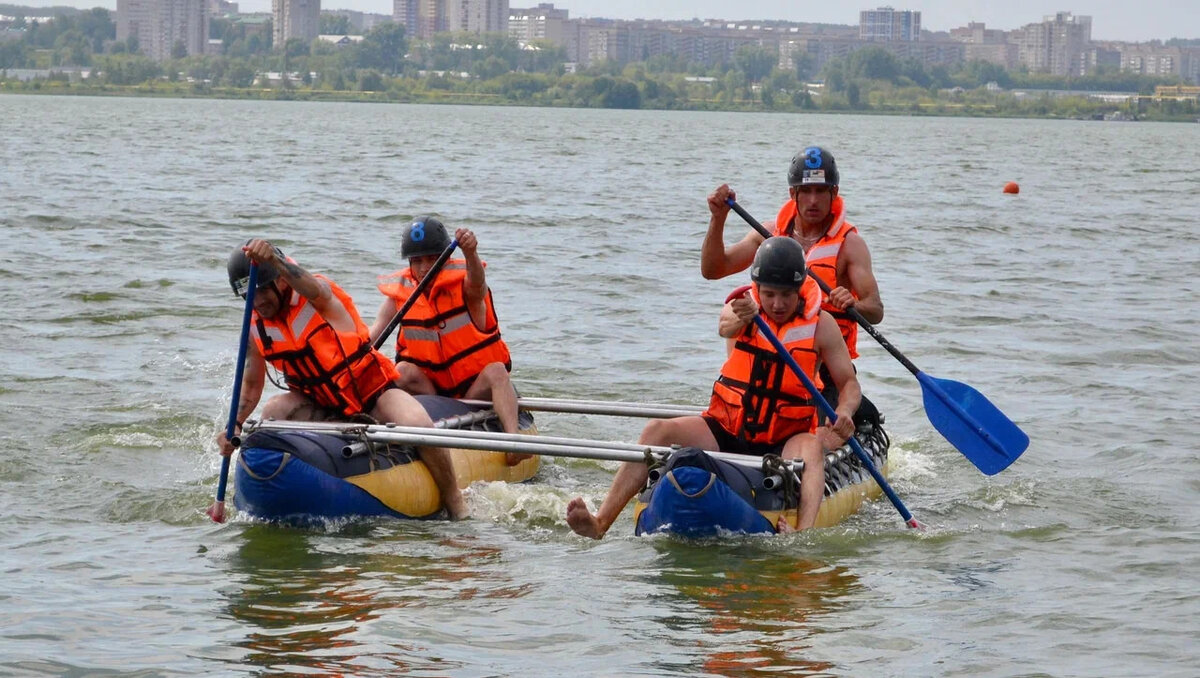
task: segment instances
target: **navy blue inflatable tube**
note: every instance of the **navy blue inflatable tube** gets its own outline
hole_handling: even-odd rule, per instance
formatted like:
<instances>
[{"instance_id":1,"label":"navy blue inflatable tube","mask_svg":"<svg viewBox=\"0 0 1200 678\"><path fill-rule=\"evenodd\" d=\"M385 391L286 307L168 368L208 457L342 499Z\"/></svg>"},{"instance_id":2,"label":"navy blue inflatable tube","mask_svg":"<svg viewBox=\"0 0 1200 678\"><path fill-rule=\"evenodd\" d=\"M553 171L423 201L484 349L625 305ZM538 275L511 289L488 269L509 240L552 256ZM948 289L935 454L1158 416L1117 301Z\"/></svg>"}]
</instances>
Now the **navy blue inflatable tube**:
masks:
<instances>
[{"instance_id":1,"label":"navy blue inflatable tube","mask_svg":"<svg viewBox=\"0 0 1200 678\"><path fill-rule=\"evenodd\" d=\"M725 483L708 470L690 466L681 466L668 471L658 482L646 507L639 516L635 529L636 535L665 531L685 537L702 537L715 536L723 532L740 533L775 533L774 526L753 506L748 503Z\"/></svg>"}]
</instances>

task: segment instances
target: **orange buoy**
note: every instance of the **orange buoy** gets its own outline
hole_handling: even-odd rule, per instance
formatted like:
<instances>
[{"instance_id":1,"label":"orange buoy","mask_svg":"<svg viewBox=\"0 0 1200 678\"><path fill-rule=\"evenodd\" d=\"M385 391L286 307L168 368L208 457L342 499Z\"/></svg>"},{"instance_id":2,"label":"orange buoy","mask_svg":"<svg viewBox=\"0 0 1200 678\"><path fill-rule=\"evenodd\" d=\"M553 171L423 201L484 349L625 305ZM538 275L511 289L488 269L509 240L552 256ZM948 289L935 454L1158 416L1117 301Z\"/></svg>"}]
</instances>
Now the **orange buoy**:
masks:
<instances>
[{"instance_id":1,"label":"orange buoy","mask_svg":"<svg viewBox=\"0 0 1200 678\"><path fill-rule=\"evenodd\" d=\"M1019 185L1015 182L1010 181L1005 184L1003 188L1003 192L1007 194L1018 194L1020 190Z\"/></svg>"}]
</instances>

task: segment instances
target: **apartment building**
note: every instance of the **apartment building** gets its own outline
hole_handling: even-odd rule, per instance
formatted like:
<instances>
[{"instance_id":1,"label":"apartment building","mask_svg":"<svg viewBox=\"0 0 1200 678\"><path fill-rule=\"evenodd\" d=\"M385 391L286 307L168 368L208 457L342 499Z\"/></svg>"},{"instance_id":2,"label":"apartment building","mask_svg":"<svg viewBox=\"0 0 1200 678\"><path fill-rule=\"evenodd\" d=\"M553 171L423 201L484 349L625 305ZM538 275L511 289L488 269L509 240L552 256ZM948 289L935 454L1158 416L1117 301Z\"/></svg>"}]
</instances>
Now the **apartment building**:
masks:
<instances>
[{"instance_id":1,"label":"apartment building","mask_svg":"<svg viewBox=\"0 0 1200 678\"><path fill-rule=\"evenodd\" d=\"M204 54L208 39L208 13L206 0L117 0L116 22L116 36L118 40L136 39L141 52L156 60L164 60L176 56Z\"/></svg>"},{"instance_id":2,"label":"apartment building","mask_svg":"<svg viewBox=\"0 0 1200 678\"><path fill-rule=\"evenodd\" d=\"M921 11L896 10L888 5L874 10L864 10L860 12L859 40L875 42L911 42L920 40L921 30Z\"/></svg>"},{"instance_id":3,"label":"apartment building","mask_svg":"<svg viewBox=\"0 0 1200 678\"><path fill-rule=\"evenodd\" d=\"M273 28L273 37L274 45L281 46L285 44L287 40L295 38L308 42L314 41L319 33L320 21L320 0L272 0Z\"/></svg>"},{"instance_id":4,"label":"apartment building","mask_svg":"<svg viewBox=\"0 0 1200 678\"><path fill-rule=\"evenodd\" d=\"M1015 40L1018 50L1018 62L1028 67L1031 71L1048 73L1059 76L1082 75L1083 65L1086 61L1083 54L1090 47L1092 16L1076 16L1069 12L1060 12L1052 16L1046 16L1041 23L1029 24L1017 30Z\"/></svg>"}]
</instances>

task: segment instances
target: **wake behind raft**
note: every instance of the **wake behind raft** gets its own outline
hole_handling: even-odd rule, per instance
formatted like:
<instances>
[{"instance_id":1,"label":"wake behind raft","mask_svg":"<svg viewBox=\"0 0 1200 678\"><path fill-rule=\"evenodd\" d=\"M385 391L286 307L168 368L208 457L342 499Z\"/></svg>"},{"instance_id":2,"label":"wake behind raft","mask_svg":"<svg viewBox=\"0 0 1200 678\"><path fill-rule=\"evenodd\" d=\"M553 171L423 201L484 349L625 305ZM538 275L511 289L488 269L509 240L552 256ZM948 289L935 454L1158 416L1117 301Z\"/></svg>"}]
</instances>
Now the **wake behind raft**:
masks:
<instances>
[{"instance_id":1,"label":"wake behind raft","mask_svg":"<svg viewBox=\"0 0 1200 678\"><path fill-rule=\"evenodd\" d=\"M426 518L445 517L438 492L431 475L412 446L372 442L364 438L356 441L349 424L344 435L306 430L304 422L284 422L294 428L260 428L248 424L248 433L238 454L235 476L235 507L255 519L303 526L341 519L369 517ZM460 488L478 480L516 482L526 481L536 474L540 460L535 456L509 467L502 452L450 449ZM480 431L502 431L500 423L486 405L470 404L439 396L415 396L439 428ZM536 433L532 414L522 410L518 422L523 433Z\"/></svg>"}]
</instances>

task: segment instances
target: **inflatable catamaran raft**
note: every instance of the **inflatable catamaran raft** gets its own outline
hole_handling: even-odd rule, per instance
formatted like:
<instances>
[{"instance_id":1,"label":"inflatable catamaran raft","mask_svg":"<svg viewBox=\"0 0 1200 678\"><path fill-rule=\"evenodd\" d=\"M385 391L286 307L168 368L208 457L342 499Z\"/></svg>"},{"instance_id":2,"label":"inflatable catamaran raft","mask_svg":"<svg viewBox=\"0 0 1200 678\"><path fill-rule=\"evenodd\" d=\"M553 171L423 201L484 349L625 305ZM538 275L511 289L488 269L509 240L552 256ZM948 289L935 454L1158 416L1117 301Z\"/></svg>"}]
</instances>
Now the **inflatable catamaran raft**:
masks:
<instances>
[{"instance_id":1,"label":"inflatable catamaran raft","mask_svg":"<svg viewBox=\"0 0 1200 678\"><path fill-rule=\"evenodd\" d=\"M504 434L487 403L430 396L417 396L435 422L436 429L351 423L270 421L249 423L235 474L236 507L257 519L295 524L359 517L433 518L441 516L440 498L429 472L415 455L414 446L431 445L451 448L461 488L477 480L525 481L537 472L539 455L647 463L651 468L649 486L640 494L634 511L636 534L667 532L692 537L732 533L773 533L780 519L796 525L802 463L700 450L535 435L531 410L662 418L698 414L702 409L690 406L520 398L522 434ZM847 447L826 454L825 494L816 525L832 526L857 511L865 500L879 495L880 489ZM878 469L886 470L889 441L880 417L859 424L856 436ZM536 455L509 468L504 461L508 451Z\"/></svg>"}]
</instances>

